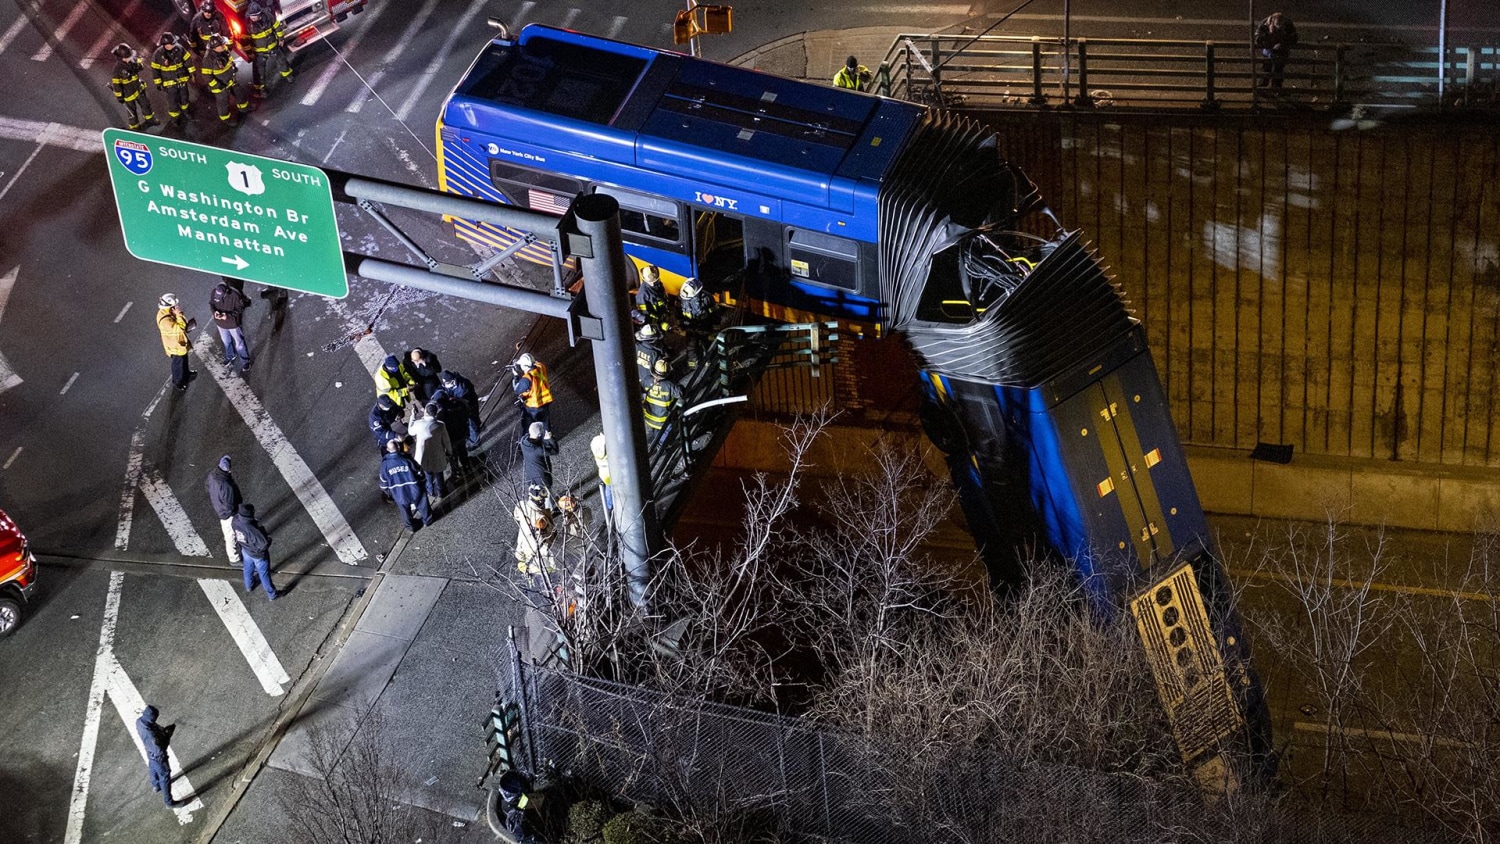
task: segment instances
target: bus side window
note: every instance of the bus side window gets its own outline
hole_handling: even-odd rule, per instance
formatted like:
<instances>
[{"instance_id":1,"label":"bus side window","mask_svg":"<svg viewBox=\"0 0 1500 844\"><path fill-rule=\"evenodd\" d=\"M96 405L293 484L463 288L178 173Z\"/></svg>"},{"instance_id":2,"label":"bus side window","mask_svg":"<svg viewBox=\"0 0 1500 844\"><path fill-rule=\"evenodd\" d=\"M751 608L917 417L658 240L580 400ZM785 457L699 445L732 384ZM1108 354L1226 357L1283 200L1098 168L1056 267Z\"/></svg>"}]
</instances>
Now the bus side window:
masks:
<instances>
[{"instance_id":1,"label":"bus side window","mask_svg":"<svg viewBox=\"0 0 1500 844\"><path fill-rule=\"evenodd\" d=\"M786 234L788 263L792 276L818 284L856 292L860 291L859 251L857 243L847 239L808 230L788 229Z\"/></svg>"},{"instance_id":2,"label":"bus side window","mask_svg":"<svg viewBox=\"0 0 1500 844\"><path fill-rule=\"evenodd\" d=\"M615 198L620 204L620 220L623 237L629 241L649 245L674 247L681 252L682 234L680 220L680 209L675 201L607 185L599 185L594 188L595 192L606 194Z\"/></svg>"},{"instance_id":3,"label":"bus side window","mask_svg":"<svg viewBox=\"0 0 1500 844\"><path fill-rule=\"evenodd\" d=\"M574 198L583 188L578 181L566 177L536 171L491 159L490 164L491 183L498 189L510 204L523 208L560 215L565 213Z\"/></svg>"}]
</instances>

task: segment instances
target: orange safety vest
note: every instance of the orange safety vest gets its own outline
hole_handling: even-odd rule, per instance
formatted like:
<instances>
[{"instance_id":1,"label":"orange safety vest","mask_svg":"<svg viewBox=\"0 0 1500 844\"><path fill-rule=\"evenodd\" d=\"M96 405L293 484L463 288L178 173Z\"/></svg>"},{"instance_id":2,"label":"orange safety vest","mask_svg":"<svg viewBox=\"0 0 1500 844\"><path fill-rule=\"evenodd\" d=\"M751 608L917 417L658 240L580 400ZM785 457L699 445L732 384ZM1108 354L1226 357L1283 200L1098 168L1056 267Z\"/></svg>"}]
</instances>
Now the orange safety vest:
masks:
<instances>
[{"instance_id":1,"label":"orange safety vest","mask_svg":"<svg viewBox=\"0 0 1500 844\"><path fill-rule=\"evenodd\" d=\"M522 394L526 408L538 409L551 403L553 399L545 366L538 361L524 376L531 381L531 388Z\"/></svg>"}]
</instances>

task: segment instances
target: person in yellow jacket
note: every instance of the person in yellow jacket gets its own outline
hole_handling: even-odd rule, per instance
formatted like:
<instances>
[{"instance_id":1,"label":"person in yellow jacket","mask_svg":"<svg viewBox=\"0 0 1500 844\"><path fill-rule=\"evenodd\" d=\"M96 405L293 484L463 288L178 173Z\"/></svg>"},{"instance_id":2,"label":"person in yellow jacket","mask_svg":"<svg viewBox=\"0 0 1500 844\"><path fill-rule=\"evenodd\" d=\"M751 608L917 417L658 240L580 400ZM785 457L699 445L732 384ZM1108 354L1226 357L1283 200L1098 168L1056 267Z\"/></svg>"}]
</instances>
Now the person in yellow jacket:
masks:
<instances>
[{"instance_id":1,"label":"person in yellow jacket","mask_svg":"<svg viewBox=\"0 0 1500 844\"><path fill-rule=\"evenodd\" d=\"M860 91L864 91L873 78L872 72L866 67L859 64L855 56L851 55L847 57L845 66L834 75L833 83L836 87Z\"/></svg>"},{"instance_id":2,"label":"person in yellow jacket","mask_svg":"<svg viewBox=\"0 0 1500 844\"><path fill-rule=\"evenodd\" d=\"M110 83L110 87L116 99L127 108L128 128L132 130L158 125L140 75L145 65L128 44L121 43L113 49L112 54L118 59Z\"/></svg>"},{"instance_id":3,"label":"person in yellow jacket","mask_svg":"<svg viewBox=\"0 0 1500 844\"><path fill-rule=\"evenodd\" d=\"M171 364L171 381L178 391L186 391L188 384L198 374L189 368L187 355L190 347L187 332L196 327L196 321L184 317L175 294L165 293L159 299L156 319L164 349Z\"/></svg>"},{"instance_id":4,"label":"person in yellow jacket","mask_svg":"<svg viewBox=\"0 0 1500 844\"><path fill-rule=\"evenodd\" d=\"M160 38L160 47L153 53L151 63L154 84L167 96L169 116L180 123L186 114L190 104L189 84L195 71L193 60L190 53L171 32L164 32Z\"/></svg>"},{"instance_id":5,"label":"person in yellow jacket","mask_svg":"<svg viewBox=\"0 0 1500 844\"><path fill-rule=\"evenodd\" d=\"M526 431L533 422L541 422L546 427L550 417L550 405L553 399L546 367L529 353L522 353L512 366L513 379L512 387L521 411L521 430Z\"/></svg>"},{"instance_id":6,"label":"person in yellow jacket","mask_svg":"<svg viewBox=\"0 0 1500 844\"><path fill-rule=\"evenodd\" d=\"M404 363L395 355L388 355L374 375L377 396L382 395L389 397L404 413L408 422L412 417L412 397L416 382Z\"/></svg>"},{"instance_id":7,"label":"person in yellow jacket","mask_svg":"<svg viewBox=\"0 0 1500 844\"><path fill-rule=\"evenodd\" d=\"M248 99L236 92L236 66L228 39L217 37L210 42L211 47L201 61L201 69L206 81L209 92L214 95L220 121L227 122L234 116L245 112L249 106Z\"/></svg>"}]
</instances>

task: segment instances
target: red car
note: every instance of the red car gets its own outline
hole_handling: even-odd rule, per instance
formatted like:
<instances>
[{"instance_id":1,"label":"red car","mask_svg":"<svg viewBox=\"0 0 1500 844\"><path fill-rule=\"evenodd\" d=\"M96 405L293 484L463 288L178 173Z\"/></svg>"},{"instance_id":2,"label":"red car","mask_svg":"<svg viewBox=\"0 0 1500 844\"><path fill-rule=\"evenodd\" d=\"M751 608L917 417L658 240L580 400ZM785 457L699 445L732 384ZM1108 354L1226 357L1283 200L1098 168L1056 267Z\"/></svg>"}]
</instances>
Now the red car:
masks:
<instances>
[{"instance_id":1,"label":"red car","mask_svg":"<svg viewBox=\"0 0 1500 844\"><path fill-rule=\"evenodd\" d=\"M8 635L20 624L23 607L34 594L36 582L36 561L30 550L26 539L14 522L4 512L0 510L0 639Z\"/></svg>"}]
</instances>

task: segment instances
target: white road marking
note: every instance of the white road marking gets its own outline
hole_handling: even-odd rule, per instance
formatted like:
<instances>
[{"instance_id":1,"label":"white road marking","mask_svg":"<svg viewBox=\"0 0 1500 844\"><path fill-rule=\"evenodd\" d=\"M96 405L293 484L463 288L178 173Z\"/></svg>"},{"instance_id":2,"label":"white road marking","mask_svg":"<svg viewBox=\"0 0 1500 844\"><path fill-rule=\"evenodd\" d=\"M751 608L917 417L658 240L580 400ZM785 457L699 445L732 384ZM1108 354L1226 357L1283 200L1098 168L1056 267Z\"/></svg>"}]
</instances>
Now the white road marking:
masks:
<instances>
[{"instance_id":1,"label":"white road marking","mask_svg":"<svg viewBox=\"0 0 1500 844\"><path fill-rule=\"evenodd\" d=\"M19 445L12 453L0 469L8 470L18 457L24 448Z\"/></svg>"},{"instance_id":2,"label":"white road marking","mask_svg":"<svg viewBox=\"0 0 1500 844\"><path fill-rule=\"evenodd\" d=\"M61 389L58 395L65 395L76 381L81 373L78 372L74 372Z\"/></svg>"},{"instance_id":3,"label":"white road marking","mask_svg":"<svg viewBox=\"0 0 1500 844\"><path fill-rule=\"evenodd\" d=\"M141 755L142 760L146 762L146 750L135 724L147 703L121 666L111 649L107 654L108 670L106 689L126 729ZM169 789L186 794L180 800L192 799L184 805L176 806L172 809L182 827L193 821L193 812L205 808L191 782L183 772L176 751L169 745L167 752L169 769L172 778Z\"/></svg>"},{"instance_id":4,"label":"white road marking","mask_svg":"<svg viewBox=\"0 0 1500 844\"><path fill-rule=\"evenodd\" d=\"M19 273L19 264L11 271L0 277L0 318L2 318L11 293ZM0 393L23 383L23 379L19 377L11 367L7 359L0 352ZM0 192L2 198L5 192Z\"/></svg>"},{"instance_id":5,"label":"white road marking","mask_svg":"<svg viewBox=\"0 0 1500 844\"><path fill-rule=\"evenodd\" d=\"M51 38L30 58L37 62L46 61L53 53L52 43L65 40L70 30L88 10L88 5L84 2L79 2L53 33Z\"/></svg>"},{"instance_id":6,"label":"white road marking","mask_svg":"<svg viewBox=\"0 0 1500 844\"><path fill-rule=\"evenodd\" d=\"M65 844L80 844L103 704L109 674L114 662L113 645L118 616L123 572L111 572L92 682L87 700L83 732L73 786L65 835Z\"/></svg>"},{"instance_id":7,"label":"white road marking","mask_svg":"<svg viewBox=\"0 0 1500 844\"><path fill-rule=\"evenodd\" d=\"M357 93L354 99L345 109L350 113L358 113L362 107L366 98L366 94L375 92L386 71L400 56L410 44L434 9L439 0L429 0L411 20L394 45L380 60L379 68L367 78L364 89Z\"/></svg>"},{"instance_id":8,"label":"white road marking","mask_svg":"<svg viewBox=\"0 0 1500 844\"><path fill-rule=\"evenodd\" d=\"M158 515L179 554L192 557L206 557L212 556L206 544L193 527L189 517L158 471L143 468L139 480L139 488Z\"/></svg>"},{"instance_id":9,"label":"white road marking","mask_svg":"<svg viewBox=\"0 0 1500 844\"><path fill-rule=\"evenodd\" d=\"M371 388L373 391L373 379L388 354L372 333L363 335L354 345L354 350L369 373L372 380ZM357 326L354 318L342 300L330 300L329 309L346 324L351 332L361 326Z\"/></svg>"},{"instance_id":10,"label":"white road marking","mask_svg":"<svg viewBox=\"0 0 1500 844\"><path fill-rule=\"evenodd\" d=\"M224 580L200 579L198 582L268 695L279 696L284 693L282 685L290 682L290 678L232 585Z\"/></svg>"},{"instance_id":11,"label":"white road marking","mask_svg":"<svg viewBox=\"0 0 1500 844\"><path fill-rule=\"evenodd\" d=\"M2 199L17 182L21 176L44 147L39 143L32 152L0 191L0 199Z\"/></svg>"},{"instance_id":12,"label":"white road marking","mask_svg":"<svg viewBox=\"0 0 1500 844\"><path fill-rule=\"evenodd\" d=\"M56 123L0 117L0 138L34 142L41 145L63 147L86 153L98 153L103 151L102 137L99 131L74 127Z\"/></svg>"},{"instance_id":13,"label":"white road marking","mask_svg":"<svg viewBox=\"0 0 1500 844\"><path fill-rule=\"evenodd\" d=\"M112 40L117 43L128 42L132 39L113 17L106 16L109 26L88 49L80 61L80 68L88 69L98 60L109 54L106 50ZM120 14L120 20L132 20L142 4L143 0L133 0ZM144 57L149 66L149 55Z\"/></svg>"},{"instance_id":14,"label":"white road marking","mask_svg":"<svg viewBox=\"0 0 1500 844\"><path fill-rule=\"evenodd\" d=\"M133 304L133 300L131 301L127 301L112 322L117 324L122 320Z\"/></svg>"},{"instance_id":15,"label":"white road marking","mask_svg":"<svg viewBox=\"0 0 1500 844\"><path fill-rule=\"evenodd\" d=\"M612 39L618 37L628 21L628 17L624 16L616 16L613 20L609 31L607 37ZM670 24L667 25L670 29Z\"/></svg>"},{"instance_id":16,"label":"white road marking","mask_svg":"<svg viewBox=\"0 0 1500 844\"><path fill-rule=\"evenodd\" d=\"M334 61L329 62L317 78L304 94L300 101L303 106L315 105L340 71L345 69L346 61L343 56L352 54L367 33L374 29L374 23L386 7L400 4L385 2L368 9L360 16L364 21L364 26L354 33L344 47L342 52L335 50L336 56Z\"/></svg>"},{"instance_id":17,"label":"white road marking","mask_svg":"<svg viewBox=\"0 0 1500 844\"><path fill-rule=\"evenodd\" d=\"M513 19L513 32L517 32L524 27L531 12L537 4L534 0L528 0L523 3Z\"/></svg>"},{"instance_id":18,"label":"white road marking","mask_svg":"<svg viewBox=\"0 0 1500 844\"><path fill-rule=\"evenodd\" d=\"M444 60L452 50L457 39L470 31L470 22L483 8L487 0L471 0L469 7L451 29L447 37L422 73L416 85L397 111L398 119L405 122L419 101L423 100L426 91L434 79Z\"/></svg>"},{"instance_id":19,"label":"white road marking","mask_svg":"<svg viewBox=\"0 0 1500 844\"><path fill-rule=\"evenodd\" d=\"M143 412L136 429L133 433L127 460L127 469L122 494L115 546L119 550L126 550L133 521L135 496L142 476L144 457L144 443L145 429L151 415L165 394L171 382L167 380L162 386Z\"/></svg>"},{"instance_id":20,"label":"white road marking","mask_svg":"<svg viewBox=\"0 0 1500 844\"><path fill-rule=\"evenodd\" d=\"M575 7L570 9L559 27L566 29L572 28L575 22L581 13L581 9Z\"/></svg>"},{"instance_id":21,"label":"white road marking","mask_svg":"<svg viewBox=\"0 0 1500 844\"><path fill-rule=\"evenodd\" d=\"M369 557L368 553L312 471L297 453L246 382L228 370L211 347L210 332L202 332L194 344L193 350L205 368L214 378L288 483L341 561L352 566Z\"/></svg>"},{"instance_id":22,"label":"white road marking","mask_svg":"<svg viewBox=\"0 0 1500 844\"><path fill-rule=\"evenodd\" d=\"M29 21L28 17L23 13L13 23L0 38L0 54L3 54L24 27Z\"/></svg>"}]
</instances>

